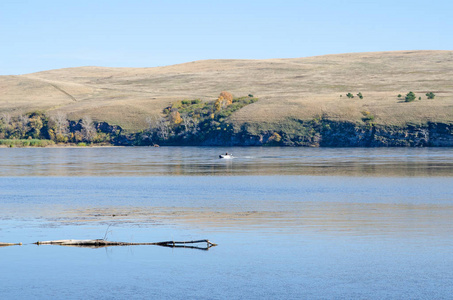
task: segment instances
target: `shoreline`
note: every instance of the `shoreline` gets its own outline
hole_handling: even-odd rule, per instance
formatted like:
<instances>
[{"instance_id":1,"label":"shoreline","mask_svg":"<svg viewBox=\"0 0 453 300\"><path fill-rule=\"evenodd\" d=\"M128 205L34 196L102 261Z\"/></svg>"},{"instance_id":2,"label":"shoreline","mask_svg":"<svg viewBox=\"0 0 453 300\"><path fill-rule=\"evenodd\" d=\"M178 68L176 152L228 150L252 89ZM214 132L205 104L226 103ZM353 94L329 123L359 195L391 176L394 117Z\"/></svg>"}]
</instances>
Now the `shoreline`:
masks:
<instances>
[{"instance_id":1,"label":"shoreline","mask_svg":"<svg viewBox=\"0 0 453 300\"><path fill-rule=\"evenodd\" d=\"M391 126L372 123L355 123L344 121L334 121L327 119L302 120L296 119L288 119L281 123L247 123L239 128L225 120L218 128L202 129L195 132L183 131L170 131L164 136L159 132L147 131L127 133L123 133L119 130L112 130L115 126L104 123L95 133L103 136L103 140L89 139L82 139L78 142L56 143L55 139L0 139L0 147L4 148L11 147L71 147L75 148L94 147L155 146L200 146L237 147L313 147L318 148L332 147L337 148L341 147L354 148L360 147L367 148L394 147L410 148L425 147L453 147L453 123L429 122L425 124L407 124L403 126Z\"/></svg>"}]
</instances>

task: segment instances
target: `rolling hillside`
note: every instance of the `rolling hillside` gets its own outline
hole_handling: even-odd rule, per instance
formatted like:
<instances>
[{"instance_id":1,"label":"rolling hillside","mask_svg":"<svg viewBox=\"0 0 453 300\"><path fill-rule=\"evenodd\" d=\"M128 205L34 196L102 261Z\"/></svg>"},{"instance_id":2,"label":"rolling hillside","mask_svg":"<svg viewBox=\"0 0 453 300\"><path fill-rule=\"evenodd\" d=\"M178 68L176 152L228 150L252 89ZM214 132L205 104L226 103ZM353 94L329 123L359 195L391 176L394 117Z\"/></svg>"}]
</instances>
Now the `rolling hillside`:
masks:
<instances>
[{"instance_id":1,"label":"rolling hillside","mask_svg":"<svg viewBox=\"0 0 453 300\"><path fill-rule=\"evenodd\" d=\"M453 122L453 51L399 51L391 52L359 53L288 59L250 60L208 60L155 68L120 68L84 67L53 70L17 76L0 76L0 112L7 111L16 114L40 110L50 115L60 110L75 120L87 115L96 120L118 125L129 131L143 129L146 125L145 118L161 113L163 108L176 100L189 99L214 100L224 89L237 97L252 94L261 100L234 113L230 118L234 124L261 122L279 123L289 117L305 120L316 118L322 115L330 120L360 122L365 110L375 117L374 123L385 125L402 125L407 123L444 122ZM412 90L418 99L413 102L404 102L404 95ZM361 91L363 99L355 96L352 100L344 96L349 92L355 95ZM427 100L426 92L435 92L435 99Z\"/></svg>"}]
</instances>

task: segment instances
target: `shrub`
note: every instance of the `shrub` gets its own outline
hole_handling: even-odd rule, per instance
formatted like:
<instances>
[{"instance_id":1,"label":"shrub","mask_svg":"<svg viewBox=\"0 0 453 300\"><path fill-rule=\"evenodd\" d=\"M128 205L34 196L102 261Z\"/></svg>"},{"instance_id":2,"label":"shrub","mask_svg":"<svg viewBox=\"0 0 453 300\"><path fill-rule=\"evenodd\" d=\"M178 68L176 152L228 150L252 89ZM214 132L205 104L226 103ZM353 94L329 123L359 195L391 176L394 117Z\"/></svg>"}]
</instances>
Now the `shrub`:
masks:
<instances>
[{"instance_id":1,"label":"shrub","mask_svg":"<svg viewBox=\"0 0 453 300\"><path fill-rule=\"evenodd\" d=\"M64 143L68 142L68 137L67 137L62 134L56 134L55 137L56 142L59 143Z\"/></svg>"},{"instance_id":2,"label":"shrub","mask_svg":"<svg viewBox=\"0 0 453 300\"><path fill-rule=\"evenodd\" d=\"M398 94L397 97L400 98L403 96L400 94Z\"/></svg>"},{"instance_id":3,"label":"shrub","mask_svg":"<svg viewBox=\"0 0 453 300\"><path fill-rule=\"evenodd\" d=\"M98 132L94 137L93 139L93 143L102 143L109 142L110 140L110 136L107 134L102 132Z\"/></svg>"},{"instance_id":4,"label":"shrub","mask_svg":"<svg viewBox=\"0 0 453 300\"><path fill-rule=\"evenodd\" d=\"M222 109L223 97L219 97L215 102L214 104L214 108L216 112L220 111L221 107Z\"/></svg>"},{"instance_id":5,"label":"shrub","mask_svg":"<svg viewBox=\"0 0 453 300\"><path fill-rule=\"evenodd\" d=\"M0 140L0 145L4 145L8 147L30 147L28 146L35 147L44 147L56 144L51 140L30 139L4 139Z\"/></svg>"},{"instance_id":6,"label":"shrub","mask_svg":"<svg viewBox=\"0 0 453 300\"><path fill-rule=\"evenodd\" d=\"M361 99L363 99L363 96L361 92L360 92L356 95Z\"/></svg>"},{"instance_id":7,"label":"shrub","mask_svg":"<svg viewBox=\"0 0 453 300\"><path fill-rule=\"evenodd\" d=\"M269 137L268 142L269 143L280 143L282 139L281 135L276 132L275 132Z\"/></svg>"},{"instance_id":8,"label":"shrub","mask_svg":"<svg viewBox=\"0 0 453 300\"><path fill-rule=\"evenodd\" d=\"M194 99L192 100L182 100L177 102L172 105L173 108L180 108L182 106L188 106L198 104L202 102L200 99Z\"/></svg>"},{"instance_id":9,"label":"shrub","mask_svg":"<svg viewBox=\"0 0 453 300\"><path fill-rule=\"evenodd\" d=\"M169 109L170 111L174 111L173 110L181 108L183 106L183 102L182 104L183 101L177 101L173 103Z\"/></svg>"},{"instance_id":10,"label":"shrub","mask_svg":"<svg viewBox=\"0 0 453 300\"><path fill-rule=\"evenodd\" d=\"M372 123L374 121L375 117L376 116L372 115L369 111L362 111L362 116L363 114L362 121L368 124Z\"/></svg>"},{"instance_id":11,"label":"shrub","mask_svg":"<svg viewBox=\"0 0 453 300\"><path fill-rule=\"evenodd\" d=\"M352 93L348 93L345 95L349 98L354 98L353 94Z\"/></svg>"},{"instance_id":12,"label":"shrub","mask_svg":"<svg viewBox=\"0 0 453 300\"><path fill-rule=\"evenodd\" d=\"M79 131L77 131L73 133L73 141L77 143L77 142L81 142L83 140L83 136L81 132Z\"/></svg>"},{"instance_id":13,"label":"shrub","mask_svg":"<svg viewBox=\"0 0 453 300\"><path fill-rule=\"evenodd\" d=\"M411 91L406 95L405 100L405 102L411 102L415 100L416 98L415 94Z\"/></svg>"},{"instance_id":14,"label":"shrub","mask_svg":"<svg viewBox=\"0 0 453 300\"><path fill-rule=\"evenodd\" d=\"M434 99L435 95L433 92L428 92L430 93L426 93L427 98L430 99Z\"/></svg>"}]
</instances>

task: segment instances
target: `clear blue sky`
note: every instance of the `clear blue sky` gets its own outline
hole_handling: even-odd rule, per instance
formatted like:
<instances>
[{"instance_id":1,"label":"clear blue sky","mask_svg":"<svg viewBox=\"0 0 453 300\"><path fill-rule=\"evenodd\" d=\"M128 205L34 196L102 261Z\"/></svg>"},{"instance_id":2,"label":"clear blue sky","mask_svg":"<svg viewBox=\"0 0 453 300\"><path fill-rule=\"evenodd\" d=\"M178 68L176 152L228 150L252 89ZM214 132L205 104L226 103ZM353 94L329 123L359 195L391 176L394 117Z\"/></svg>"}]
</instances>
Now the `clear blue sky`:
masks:
<instances>
[{"instance_id":1,"label":"clear blue sky","mask_svg":"<svg viewBox=\"0 0 453 300\"><path fill-rule=\"evenodd\" d=\"M249 58L253 59L302 57L338 53L422 49L453 50L453 0L411 1L392 0L370 1L282 1L214 1L176 1L62 0L57 1L35 0L0 0L0 75L27 73L58 68L83 66L150 67L174 64L203 59L228 58Z\"/></svg>"}]
</instances>

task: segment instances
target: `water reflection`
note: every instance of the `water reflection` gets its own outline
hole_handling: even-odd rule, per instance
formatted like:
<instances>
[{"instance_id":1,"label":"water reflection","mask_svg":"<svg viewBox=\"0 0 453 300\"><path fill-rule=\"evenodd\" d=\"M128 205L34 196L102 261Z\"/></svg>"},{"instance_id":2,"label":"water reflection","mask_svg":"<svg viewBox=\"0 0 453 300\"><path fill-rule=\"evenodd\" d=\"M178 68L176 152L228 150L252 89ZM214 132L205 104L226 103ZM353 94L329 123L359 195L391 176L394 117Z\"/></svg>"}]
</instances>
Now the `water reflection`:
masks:
<instances>
[{"instance_id":1,"label":"water reflection","mask_svg":"<svg viewBox=\"0 0 453 300\"><path fill-rule=\"evenodd\" d=\"M368 203L332 203L306 202L274 202L266 204L259 210L249 211L238 208L218 207L204 207L200 208L186 207L108 207L69 209L57 212L58 218L52 217L50 212L40 212L47 222L60 226L73 225L84 226L88 225L113 224L132 227L145 225L149 226L177 224L184 224L192 228L200 228L222 232L244 232L257 230L271 234L315 234L365 236L374 236L378 235L391 237L412 236L453 236L453 225L451 221L453 214L453 205L424 204L420 205L412 204Z\"/></svg>"},{"instance_id":2,"label":"water reflection","mask_svg":"<svg viewBox=\"0 0 453 300\"><path fill-rule=\"evenodd\" d=\"M426 148L422 149L404 148L278 148L229 148L228 152L233 152L236 158L232 160L218 159L218 154L225 151L221 148L209 147L117 147L119 148L34 148L18 149L0 148L0 176L112 176L197 175L334 175L357 176L453 176L453 148Z\"/></svg>"},{"instance_id":3,"label":"water reflection","mask_svg":"<svg viewBox=\"0 0 453 300\"><path fill-rule=\"evenodd\" d=\"M24 242L24 247L1 247L0 295L4 298L50 299L58 295L62 298L146 298L201 298L199 290L206 291L204 299L284 298L295 299L349 299L364 298L387 299L448 299L452 293L453 248L452 156L450 149L328 149L250 148L225 149L211 148L135 148L67 149L0 149L0 242ZM36 240L77 239L102 239L136 242L208 239L220 244L208 252L145 246L108 248L95 250L28 245ZM239 158L230 161L218 160L216 155L227 150ZM349 175L345 176L305 176L308 175Z\"/></svg>"},{"instance_id":4,"label":"water reflection","mask_svg":"<svg viewBox=\"0 0 453 300\"><path fill-rule=\"evenodd\" d=\"M202 246L198 246L178 245L173 245L175 246L169 245L156 245L156 246L168 248L169 248L190 249L195 250L207 251L213 247L212 245L204 247ZM95 249L112 247L116 247L117 246L109 245L99 245L95 246L81 245L59 245L62 247L71 247L78 248ZM126 247L131 247L129 246L123 246Z\"/></svg>"}]
</instances>

